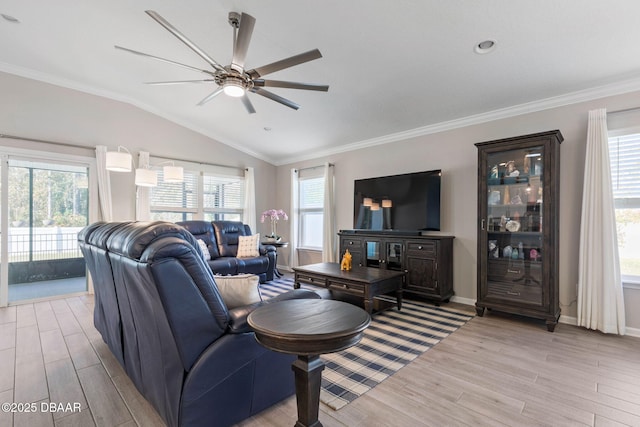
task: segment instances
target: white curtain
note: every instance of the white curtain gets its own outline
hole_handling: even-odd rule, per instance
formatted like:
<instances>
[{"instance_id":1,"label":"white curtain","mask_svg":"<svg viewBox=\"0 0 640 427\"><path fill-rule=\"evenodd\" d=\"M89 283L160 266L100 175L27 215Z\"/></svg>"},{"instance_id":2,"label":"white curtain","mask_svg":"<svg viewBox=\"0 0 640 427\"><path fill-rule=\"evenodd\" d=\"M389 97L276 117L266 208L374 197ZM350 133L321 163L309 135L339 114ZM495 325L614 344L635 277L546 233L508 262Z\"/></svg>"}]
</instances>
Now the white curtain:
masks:
<instances>
[{"instance_id":1,"label":"white curtain","mask_svg":"<svg viewBox=\"0 0 640 427\"><path fill-rule=\"evenodd\" d=\"M290 242L289 246L290 250L290 267L294 267L298 266L298 251L297 251L299 239L298 234L299 234L298 223L299 219L298 217L299 203L298 178L299 174L296 169L291 169L291 206L289 219L290 227Z\"/></svg>"},{"instance_id":2,"label":"white curtain","mask_svg":"<svg viewBox=\"0 0 640 427\"><path fill-rule=\"evenodd\" d=\"M622 284L620 270L610 167L606 113L605 109L589 111L583 193L579 256L578 301L578 324L589 329L596 329L604 332L625 335L625 317Z\"/></svg>"},{"instance_id":3,"label":"white curtain","mask_svg":"<svg viewBox=\"0 0 640 427\"><path fill-rule=\"evenodd\" d=\"M255 186L254 168L248 166L245 170L245 188L244 199L243 222L249 225L254 234L257 230L256 215Z\"/></svg>"},{"instance_id":4,"label":"white curtain","mask_svg":"<svg viewBox=\"0 0 640 427\"><path fill-rule=\"evenodd\" d=\"M146 221L150 220L150 206L151 188L143 186L136 186L137 197L136 200L136 220L141 221ZM138 167L141 168L146 169L150 168L150 159L149 152L139 151Z\"/></svg>"},{"instance_id":5,"label":"white curtain","mask_svg":"<svg viewBox=\"0 0 640 427\"><path fill-rule=\"evenodd\" d=\"M335 212L334 169L329 163L324 163L324 196L323 219L323 243L322 262L335 262L336 258L336 241L335 218Z\"/></svg>"},{"instance_id":6,"label":"white curtain","mask_svg":"<svg viewBox=\"0 0 640 427\"><path fill-rule=\"evenodd\" d=\"M106 168L106 157L107 147L99 144L96 148L96 160L97 164L96 171L97 169L98 198L99 202L101 219L105 221L113 221L113 213L110 180L109 172Z\"/></svg>"}]
</instances>

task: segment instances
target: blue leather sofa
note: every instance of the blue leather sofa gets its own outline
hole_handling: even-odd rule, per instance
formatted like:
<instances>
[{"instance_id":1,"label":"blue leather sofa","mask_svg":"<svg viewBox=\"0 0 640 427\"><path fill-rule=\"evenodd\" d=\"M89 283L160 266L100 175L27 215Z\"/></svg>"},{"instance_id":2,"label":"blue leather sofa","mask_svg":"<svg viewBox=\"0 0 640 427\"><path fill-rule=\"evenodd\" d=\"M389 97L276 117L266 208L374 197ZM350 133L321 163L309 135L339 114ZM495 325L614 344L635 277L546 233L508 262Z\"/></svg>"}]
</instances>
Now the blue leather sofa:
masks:
<instances>
[{"instance_id":1,"label":"blue leather sofa","mask_svg":"<svg viewBox=\"0 0 640 427\"><path fill-rule=\"evenodd\" d=\"M168 426L226 426L234 424L293 394L294 380L291 370L292 356L268 350L258 344L245 318L257 307L275 300L299 298L320 298L315 292L300 290L290 291L271 300L229 310L220 296L211 269L205 264L194 236L181 226L166 222L125 222L121 223L97 223L84 228L77 237L94 284L95 294L94 324L139 391L156 409Z\"/></svg>"},{"instance_id":2,"label":"blue leather sofa","mask_svg":"<svg viewBox=\"0 0 640 427\"><path fill-rule=\"evenodd\" d=\"M214 274L229 275L248 273L258 275L261 283L273 280L276 263L276 248L271 245L259 245L259 256L250 258L237 258L238 236L252 236L251 228L242 222L232 221L216 221L192 220L176 223L186 228L194 237L204 241L212 258L207 262Z\"/></svg>"}]
</instances>

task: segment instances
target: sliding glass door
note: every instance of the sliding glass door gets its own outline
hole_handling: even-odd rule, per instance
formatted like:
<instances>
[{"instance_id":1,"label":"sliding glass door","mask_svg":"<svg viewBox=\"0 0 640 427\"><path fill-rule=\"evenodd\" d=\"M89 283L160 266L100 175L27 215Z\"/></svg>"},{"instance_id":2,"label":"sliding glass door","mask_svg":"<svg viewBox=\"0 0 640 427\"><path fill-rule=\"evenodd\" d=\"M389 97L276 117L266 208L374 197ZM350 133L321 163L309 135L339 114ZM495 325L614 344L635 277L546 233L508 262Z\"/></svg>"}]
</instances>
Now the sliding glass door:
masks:
<instances>
[{"instance_id":1,"label":"sliding glass door","mask_svg":"<svg viewBox=\"0 0 640 427\"><path fill-rule=\"evenodd\" d=\"M0 289L0 297L9 303L85 291L87 287L85 263L77 243L77 234L89 221L89 166L55 161L4 156L2 164L2 214L7 217L2 222L2 237L7 239L1 247L5 254L1 258L2 285Z\"/></svg>"}]
</instances>

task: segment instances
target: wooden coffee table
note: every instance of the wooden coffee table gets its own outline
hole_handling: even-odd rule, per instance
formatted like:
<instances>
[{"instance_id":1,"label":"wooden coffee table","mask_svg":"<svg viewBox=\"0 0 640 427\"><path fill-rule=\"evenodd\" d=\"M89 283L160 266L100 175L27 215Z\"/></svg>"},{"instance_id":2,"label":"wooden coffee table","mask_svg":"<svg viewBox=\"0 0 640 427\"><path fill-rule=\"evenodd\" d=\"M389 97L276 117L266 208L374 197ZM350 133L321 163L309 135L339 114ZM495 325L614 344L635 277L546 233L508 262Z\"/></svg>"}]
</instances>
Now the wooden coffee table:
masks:
<instances>
[{"instance_id":1,"label":"wooden coffee table","mask_svg":"<svg viewBox=\"0 0 640 427\"><path fill-rule=\"evenodd\" d=\"M363 298L365 311L372 314L374 297L393 292L396 296L398 311L402 305L402 291L405 272L366 267L354 267L348 271L341 271L339 263L319 263L292 268L294 272L294 288L299 288L302 282L325 288L334 291L350 294Z\"/></svg>"},{"instance_id":2,"label":"wooden coffee table","mask_svg":"<svg viewBox=\"0 0 640 427\"><path fill-rule=\"evenodd\" d=\"M361 340L364 330L370 325L370 316L362 309L353 305L339 301L316 299L298 299L275 302L258 308L247 317L248 324L253 328L258 342L272 350L297 355L298 359L291 365L294 372L298 417L295 427L321 427L322 425L318 419L321 376L325 364L318 355L339 351L356 344Z\"/></svg>"}]
</instances>

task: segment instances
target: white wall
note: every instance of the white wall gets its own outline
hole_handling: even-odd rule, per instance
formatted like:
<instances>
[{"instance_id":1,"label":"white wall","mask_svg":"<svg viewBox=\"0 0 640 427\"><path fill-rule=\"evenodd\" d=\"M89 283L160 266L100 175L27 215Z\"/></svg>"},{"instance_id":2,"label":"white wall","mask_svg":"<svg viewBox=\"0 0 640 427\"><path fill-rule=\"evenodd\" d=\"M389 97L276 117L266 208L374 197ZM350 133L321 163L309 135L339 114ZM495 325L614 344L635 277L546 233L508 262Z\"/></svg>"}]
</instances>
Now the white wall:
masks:
<instances>
[{"instance_id":1,"label":"white wall","mask_svg":"<svg viewBox=\"0 0 640 427\"><path fill-rule=\"evenodd\" d=\"M389 144L380 145L279 167L277 173L278 205L290 206L288 189L290 185L290 168L301 168L320 164L326 161L334 163L337 183L336 200L336 220L338 229L349 229L353 227L353 187L355 179L436 169L443 170L441 223L443 232L454 235L454 290L457 298L467 302L476 302L477 183L477 150L473 143L558 129L566 139L561 145L560 204L560 266L559 277L561 314L575 319L577 294L579 231L588 110L605 107L610 111L640 106L638 92L548 110L414 138ZM628 327L640 328L640 312L637 308L640 297L640 290L625 288ZM319 256L306 258L319 263ZM281 262L288 258L284 255Z\"/></svg>"},{"instance_id":2,"label":"white wall","mask_svg":"<svg viewBox=\"0 0 640 427\"><path fill-rule=\"evenodd\" d=\"M119 145L125 146L135 154L140 150L148 151L154 156L173 158L218 164L241 168L254 166L256 181L256 204L258 212L268 209L275 194L275 166L195 132L128 104L0 72L0 134L5 134L87 146L85 150L0 138L0 145L21 147L67 154L76 154L95 157L95 145L105 145L113 150ZM111 172L114 220L135 219L135 189L133 173L115 173ZM258 223L259 232L268 232L268 225Z\"/></svg>"}]
</instances>

